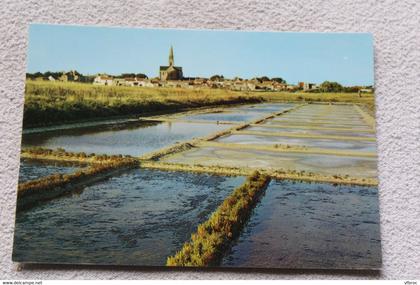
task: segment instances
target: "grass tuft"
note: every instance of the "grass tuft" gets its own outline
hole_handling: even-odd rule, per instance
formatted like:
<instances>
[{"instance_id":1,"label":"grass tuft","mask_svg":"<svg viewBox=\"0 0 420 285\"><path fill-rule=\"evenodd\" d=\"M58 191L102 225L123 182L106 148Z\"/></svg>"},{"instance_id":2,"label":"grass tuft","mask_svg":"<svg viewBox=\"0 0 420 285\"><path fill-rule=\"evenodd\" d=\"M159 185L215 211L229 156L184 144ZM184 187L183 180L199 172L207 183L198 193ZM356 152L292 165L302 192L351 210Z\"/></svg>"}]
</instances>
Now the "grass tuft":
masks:
<instances>
[{"instance_id":1,"label":"grass tuft","mask_svg":"<svg viewBox=\"0 0 420 285\"><path fill-rule=\"evenodd\" d=\"M167 258L167 266L210 266L218 264L225 251L230 244L239 234L250 215L261 194L265 189L271 178L256 171L250 175L245 183L239 187L235 189L233 193L225 199L208 220L198 226L197 231L191 235L191 240L185 243L182 249L173 256Z\"/></svg>"}]
</instances>

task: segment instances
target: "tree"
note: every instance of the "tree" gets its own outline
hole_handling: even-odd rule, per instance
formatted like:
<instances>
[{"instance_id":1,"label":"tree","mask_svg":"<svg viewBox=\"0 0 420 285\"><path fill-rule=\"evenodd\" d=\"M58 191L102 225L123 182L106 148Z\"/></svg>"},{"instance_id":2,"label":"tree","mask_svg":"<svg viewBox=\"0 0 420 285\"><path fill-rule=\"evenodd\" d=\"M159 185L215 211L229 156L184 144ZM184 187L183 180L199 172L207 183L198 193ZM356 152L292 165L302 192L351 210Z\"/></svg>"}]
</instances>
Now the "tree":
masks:
<instances>
[{"instance_id":1,"label":"tree","mask_svg":"<svg viewBox=\"0 0 420 285\"><path fill-rule=\"evenodd\" d=\"M134 78L136 76L135 73L122 73L121 76L123 78Z\"/></svg>"},{"instance_id":2,"label":"tree","mask_svg":"<svg viewBox=\"0 0 420 285\"><path fill-rule=\"evenodd\" d=\"M142 79L147 79L148 77L148 76L142 73L138 73L137 72L136 77Z\"/></svg>"},{"instance_id":3,"label":"tree","mask_svg":"<svg viewBox=\"0 0 420 285\"><path fill-rule=\"evenodd\" d=\"M275 78L271 78L271 82L272 81L280 83L286 83L286 82L283 78L279 77L273 77Z\"/></svg>"},{"instance_id":4,"label":"tree","mask_svg":"<svg viewBox=\"0 0 420 285\"><path fill-rule=\"evenodd\" d=\"M337 82L333 82L325 81L320 85L320 91L325 92L340 92L343 90L343 86Z\"/></svg>"},{"instance_id":5,"label":"tree","mask_svg":"<svg viewBox=\"0 0 420 285\"><path fill-rule=\"evenodd\" d=\"M35 72L37 73L34 73L30 74L32 73L28 73L27 72L26 77L31 79L40 78L44 76L41 72Z\"/></svg>"},{"instance_id":6,"label":"tree","mask_svg":"<svg viewBox=\"0 0 420 285\"><path fill-rule=\"evenodd\" d=\"M123 73L120 75L114 77L117 78L137 78L146 79L148 78L147 75L146 75L142 73Z\"/></svg>"},{"instance_id":7,"label":"tree","mask_svg":"<svg viewBox=\"0 0 420 285\"><path fill-rule=\"evenodd\" d=\"M222 81L224 80L224 76L222 75L214 75L210 77L210 80L213 81Z\"/></svg>"}]
</instances>

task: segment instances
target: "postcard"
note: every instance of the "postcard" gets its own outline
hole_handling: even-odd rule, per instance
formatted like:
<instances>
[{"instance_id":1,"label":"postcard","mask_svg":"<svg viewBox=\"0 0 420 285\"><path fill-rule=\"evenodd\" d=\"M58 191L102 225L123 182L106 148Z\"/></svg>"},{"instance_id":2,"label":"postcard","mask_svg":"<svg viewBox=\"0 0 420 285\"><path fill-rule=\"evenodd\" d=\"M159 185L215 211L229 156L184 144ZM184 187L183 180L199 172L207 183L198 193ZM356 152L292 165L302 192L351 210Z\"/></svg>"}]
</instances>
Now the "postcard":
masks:
<instances>
[{"instance_id":1,"label":"postcard","mask_svg":"<svg viewBox=\"0 0 420 285\"><path fill-rule=\"evenodd\" d=\"M306 33L117 28L35 24L30 26L19 178L14 239L13 262L25 263L198 267L317 269L379 269L381 265L381 248L378 191L373 49L372 35L363 33Z\"/></svg>"}]
</instances>

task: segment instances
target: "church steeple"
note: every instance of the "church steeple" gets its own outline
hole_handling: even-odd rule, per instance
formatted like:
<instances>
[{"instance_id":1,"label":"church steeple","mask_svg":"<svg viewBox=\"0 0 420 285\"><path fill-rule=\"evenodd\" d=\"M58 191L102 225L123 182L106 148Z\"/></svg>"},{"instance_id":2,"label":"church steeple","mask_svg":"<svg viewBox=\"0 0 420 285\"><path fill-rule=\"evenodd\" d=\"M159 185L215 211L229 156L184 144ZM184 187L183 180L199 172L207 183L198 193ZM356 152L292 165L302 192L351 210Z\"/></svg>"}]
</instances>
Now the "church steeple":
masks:
<instances>
[{"instance_id":1,"label":"church steeple","mask_svg":"<svg viewBox=\"0 0 420 285\"><path fill-rule=\"evenodd\" d=\"M171 80L182 80L183 78L183 74L182 67L178 66L175 66L174 59L174 54L172 45L170 46L169 55L169 65L167 66L160 66L159 74L160 80L164 81Z\"/></svg>"},{"instance_id":2,"label":"church steeple","mask_svg":"<svg viewBox=\"0 0 420 285\"><path fill-rule=\"evenodd\" d=\"M170 49L169 60L169 66L174 66L174 57L173 53L173 49L172 45Z\"/></svg>"}]
</instances>

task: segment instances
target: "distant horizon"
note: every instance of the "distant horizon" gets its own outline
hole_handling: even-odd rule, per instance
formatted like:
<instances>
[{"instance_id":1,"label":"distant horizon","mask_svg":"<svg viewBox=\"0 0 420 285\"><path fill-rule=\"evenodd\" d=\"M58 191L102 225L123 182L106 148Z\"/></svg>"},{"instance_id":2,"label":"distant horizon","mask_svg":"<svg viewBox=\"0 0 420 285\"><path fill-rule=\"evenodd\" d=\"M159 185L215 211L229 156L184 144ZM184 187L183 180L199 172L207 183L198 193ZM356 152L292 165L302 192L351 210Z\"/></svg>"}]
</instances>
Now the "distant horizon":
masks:
<instances>
[{"instance_id":1,"label":"distant horizon","mask_svg":"<svg viewBox=\"0 0 420 285\"><path fill-rule=\"evenodd\" d=\"M175 65L183 67L185 77L209 77L220 74L229 79L236 77L247 79L265 76L270 78L281 77L289 83L308 82L319 84L325 81L334 81L346 86L374 86L373 46L372 35L364 33L306 33L197 30L151 29L32 24L30 28L29 37L27 73L64 72L75 70L84 75L94 75L99 74L120 75L124 73L143 73L150 78L158 77L159 66L167 65L170 46L174 47Z\"/></svg>"}]
</instances>

